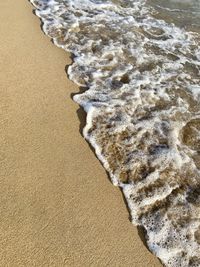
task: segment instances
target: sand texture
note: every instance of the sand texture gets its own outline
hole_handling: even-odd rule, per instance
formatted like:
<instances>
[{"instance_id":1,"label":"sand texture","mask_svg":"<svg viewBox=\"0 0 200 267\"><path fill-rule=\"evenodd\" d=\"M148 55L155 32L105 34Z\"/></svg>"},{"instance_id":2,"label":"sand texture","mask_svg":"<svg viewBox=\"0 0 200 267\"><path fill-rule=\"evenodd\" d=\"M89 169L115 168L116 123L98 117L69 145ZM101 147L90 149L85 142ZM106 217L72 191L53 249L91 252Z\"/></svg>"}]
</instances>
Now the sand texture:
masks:
<instances>
[{"instance_id":1,"label":"sand texture","mask_svg":"<svg viewBox=\"0 0 200 267\"><path fill-rule=\"evenodd\" d=\"M84 114L72 100L72 94L79 91L78 87L68 80L64 67L71 62L67 53L54 46L46 36L41 32L39 19L32 14L32 7L28 0L7 0L0 3L0 14L1 22L0 33L1 37L0 54L0 79L1 83L0 92L0 138L1 142L0 161L0 253L0 266L20 267L25 266L113 266L158 267L162 265L146 248L139 236L137 228L132 225L129 219L129 215L120 190L111 184L105 171L85 140L81 137L80 130L84 123Z\"/></svg>"}]
</instances>

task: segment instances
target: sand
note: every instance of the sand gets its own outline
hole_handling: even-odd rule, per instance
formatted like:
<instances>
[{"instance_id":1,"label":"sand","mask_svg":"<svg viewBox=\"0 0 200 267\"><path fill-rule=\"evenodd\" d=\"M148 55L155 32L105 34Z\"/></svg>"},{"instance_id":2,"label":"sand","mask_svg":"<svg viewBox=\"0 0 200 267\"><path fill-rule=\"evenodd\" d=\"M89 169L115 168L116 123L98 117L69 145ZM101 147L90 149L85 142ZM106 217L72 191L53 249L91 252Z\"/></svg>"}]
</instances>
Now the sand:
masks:
<instances>
[{"instance_id":1,"label":"sand","mask_svg":"<svg viewBox=\"0 0 200 267\"><path fill-rule=\"evenodd\" d=\"M129 215L120 190L111 184L105 171L78 130L83 127L85 116L76 103L72 102L71 95L79 91L78 87L68 80L65 71L65 66L70 63L69 54L54 46L42 32L40 28L40 21L32 12L33 6L26 0L7 0L0 3L0 15L1 21L0 34L1 38L0 53L0 79L1 83L0 96L0 138L1 142L0 167L0 266L102 266L118 266L157 267L161 266L160 262L149 252L139 237L137 228L132 225L129 219Z\"/></svg>"}]
</instances>

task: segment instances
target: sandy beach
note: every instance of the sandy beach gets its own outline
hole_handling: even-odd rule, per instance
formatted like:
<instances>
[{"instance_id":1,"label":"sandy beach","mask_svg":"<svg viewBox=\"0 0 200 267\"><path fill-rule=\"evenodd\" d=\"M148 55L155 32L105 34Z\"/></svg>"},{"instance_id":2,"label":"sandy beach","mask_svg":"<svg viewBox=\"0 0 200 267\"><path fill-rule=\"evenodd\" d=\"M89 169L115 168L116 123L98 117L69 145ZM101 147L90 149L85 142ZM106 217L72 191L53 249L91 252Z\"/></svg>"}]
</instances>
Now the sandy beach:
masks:
<instances>
[{"instance_id":1,"label":"sandy beach","mask_svg":"<svg viewBox=\"0 0 200 267\"><path fill-rule=\"evenodd\" d=\"M70 55L53 45L48 37L41 31L39 19L33 13L33 6L26 0L7 0L0 3L1 23L1 43L0 50L1 60L0 64L1 68L0 77L1 84L0 99L1 146L0 159L0 215L1 219L0 228L0 266L7 266L106 266L113 266L158 267L162 265L146 248L139 236L137 228L133 226L129 219L129 215L120 190L111 184L105 171L87 143L81 135L80 131L84 124L85 114L72 99L72 95L80 90L68 79L65 70L66 65L70 64Z\"/></svg>"}]
</instances>

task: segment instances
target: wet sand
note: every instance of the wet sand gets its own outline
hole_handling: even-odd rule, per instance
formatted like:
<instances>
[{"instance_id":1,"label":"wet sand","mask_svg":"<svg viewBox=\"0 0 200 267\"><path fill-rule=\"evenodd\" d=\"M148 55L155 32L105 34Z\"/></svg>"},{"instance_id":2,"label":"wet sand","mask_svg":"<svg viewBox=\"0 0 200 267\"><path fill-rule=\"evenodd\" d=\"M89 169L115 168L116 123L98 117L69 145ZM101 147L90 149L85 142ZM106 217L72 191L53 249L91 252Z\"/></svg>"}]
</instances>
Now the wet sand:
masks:
<instances>
[{"instance_id":1,"label":"wet sand","mask_svg":"<svg viewBox=\"0 0 200 267\"><path fill-rule=\"evenodd\" d=\"M1 60L0 64L1 68L0 77L1 84L0 95L0 137L1 141L0 164L0 229L0 266L113 266L158 267L162 265L146 248L139 236L137 228L132 225L120 190L111 184L105 171L78 130L84 125L84 114L71 99L72 94L79 91L78 87L68 80L65 71L65 66L71 62L68 54L53 45L47 37L41 32L39 19L32 14L33 6L26 0L8 0L0 2L1 24L1 41L0 50Z\"/></svg>"}]
</instances>

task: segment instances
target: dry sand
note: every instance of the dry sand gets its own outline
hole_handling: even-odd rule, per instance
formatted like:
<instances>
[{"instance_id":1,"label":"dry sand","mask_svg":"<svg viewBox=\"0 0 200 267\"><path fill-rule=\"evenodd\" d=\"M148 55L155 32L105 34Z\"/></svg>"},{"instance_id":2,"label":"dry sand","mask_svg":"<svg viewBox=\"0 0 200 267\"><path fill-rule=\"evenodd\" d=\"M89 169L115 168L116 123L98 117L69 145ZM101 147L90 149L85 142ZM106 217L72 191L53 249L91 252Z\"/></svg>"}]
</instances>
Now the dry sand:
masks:
<instances>
[{"instance_id":1,"label":"dry sand","mask_svg":"<svg viewBox=\"0 0 200 267\"><path fill-rule=\"evenodd\" d=\"M32 14L32 7L28 0L8 0L0 2L0 34L1 38L0 53L0 79L1 83L0 96L0 137L1 141L0 164L0 266L101 266L117 266L158 267L162 265L147 249L139 237L137 229L130 222L128 213L120 190L111 184L105 171L79 132L80 120L82 126L84 121L84 114L79 109L77 116L78 105L73 102L71 98L72 93L78 92L78 88L68 80L65 71L65 66L70 63L69 55L56 47L51 42L41 31L39 19Z\"/></svg>"}]
</instances>

